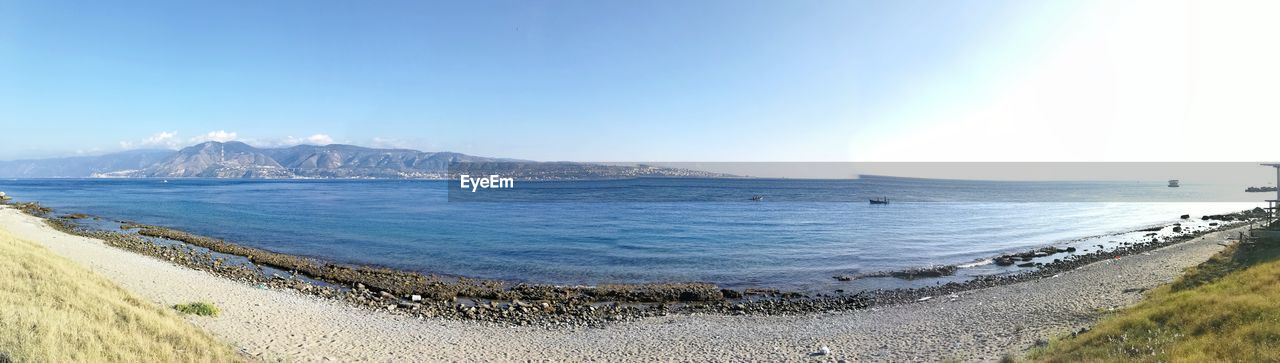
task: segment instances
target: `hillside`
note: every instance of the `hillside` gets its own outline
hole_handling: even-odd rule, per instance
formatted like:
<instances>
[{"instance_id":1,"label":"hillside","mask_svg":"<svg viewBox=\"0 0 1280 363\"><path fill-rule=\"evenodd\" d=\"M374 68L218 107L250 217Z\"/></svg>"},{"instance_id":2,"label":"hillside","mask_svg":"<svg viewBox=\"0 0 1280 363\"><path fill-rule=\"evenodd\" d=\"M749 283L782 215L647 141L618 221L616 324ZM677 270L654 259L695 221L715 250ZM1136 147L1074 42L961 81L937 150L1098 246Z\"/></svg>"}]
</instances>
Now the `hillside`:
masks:
<instances>
[{"instance_id":1,"label":"hillside","mask_svg":"<svg viewBox=\"0 0 1280 363\"><path fill-rule=\"evenodd\" d=\"M209 141L175 151L165 150L130 151L100 156L0 162L0 178L84 178L88 177L147 178L229 178L262 179L317 178L361 179L443 179L452 173L495 174L529 180L596 179L643 177L722 177L730 175L672 168L564 162L539 162L475 156L452 152L427 152L408 149L383 149L339 144L323 145L301 145L283 148L259 148L240 142L219 142Z\"/></svg>"},{"instance_id":2,"label":"hillside","mask_svg":"<svg viewBox=\"0 0 1280 363\"><path fill-rule=\"evenodd\" d=\"M47 159L7 161L0 161L0 178L85 178L100 174L131 170L140 170L152 165L172 155L175 151L169 150L132 150L117 153L95 156L83 156Z\"/></svg>"},{"instance_id":3,"label":"hillside","mask_svg":"<svg viewBox=\"0 0 1280 363\"><path fill-rule=\"evenodd\" d=\"M164 308L135 296L86 268L53 253L31 242L19 239L4 231L0 231L0 362L65 362L88 361L153 362L236 362L242 360L229 345L216 339Z\"/></svg>"},{"instance_id":4,"label":"hillside","mask_svg":"<svg viewBox=\"0 0 1280 363\"><path fill-rule=\"evenodd\" d=\"M1203 264L1191 269L1177 281L1149 292L1143 302L1105 319L1088 332L1054 341L1048 346L1031 353L1030 360L1049 362L1087 362L1120 361L1153 362L1185 361L1192 362L1256 362L1280 360L1280 262L1280 240L1260 240L1243 244L1237 243Z\"/></svg>"}]
</instances>

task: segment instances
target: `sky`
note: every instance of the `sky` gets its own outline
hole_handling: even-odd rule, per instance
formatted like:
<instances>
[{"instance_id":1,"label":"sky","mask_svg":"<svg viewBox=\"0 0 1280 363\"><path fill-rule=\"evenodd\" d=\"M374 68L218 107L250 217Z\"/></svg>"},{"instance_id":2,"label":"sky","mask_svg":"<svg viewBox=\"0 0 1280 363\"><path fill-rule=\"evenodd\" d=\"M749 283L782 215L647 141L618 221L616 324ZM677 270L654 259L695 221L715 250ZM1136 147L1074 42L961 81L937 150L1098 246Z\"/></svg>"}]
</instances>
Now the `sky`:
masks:
<instances>
[{"instance_id":1,"label":"sky","mask_svg":"<svg viewBox=\"0 0 1280 363\"><path fill-rule=\"evenodd\" d=\"M1255 161L1279 159L1280 99L1280 3L1263 1L610 1L130 1L88 2L0 0L0 160L100 154L140 148L178 148L200 142L237 140L263 147L339 143L551 161Z\"/></svg>"}]
</instances>

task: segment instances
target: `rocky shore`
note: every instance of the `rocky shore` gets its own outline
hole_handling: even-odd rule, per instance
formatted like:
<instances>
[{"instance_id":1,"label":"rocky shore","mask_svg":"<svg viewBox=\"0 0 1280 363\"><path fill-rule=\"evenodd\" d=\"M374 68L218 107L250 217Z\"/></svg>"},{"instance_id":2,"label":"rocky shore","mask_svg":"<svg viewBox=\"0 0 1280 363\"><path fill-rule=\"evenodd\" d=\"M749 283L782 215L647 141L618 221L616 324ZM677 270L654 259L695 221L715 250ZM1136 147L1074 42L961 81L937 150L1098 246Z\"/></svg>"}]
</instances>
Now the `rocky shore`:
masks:
<instances>
[{"instance_id":1,"label":"rocky shore","mask_svg":"<svg viewBox=\"0 0 1280 363\"><path fill-rule=\"evenodd\" d=\"M979 276L970 280L925 287L828 294L810 294L772 289L725 290L709 283L682 283L582 286L511 284L501 281L440 276L368 266L353 266L272 252L157 226L120 222L119 232L81 227L76 221L92 217L81 213L56 216L53 210L35 203L23 203L14 206L28 214L43 218L47 224L65 233L98 239L113 247L132 251L262 288L284 289L387 313L422 318L441 318L551 327L562 326L598 326L609 323L674 314L707 313L729 315L785 315L865 309L871 306L912 302L982 288L1004 285L1053 276L1091 263L1147 251L1193 239L1212 230L1183 231L1180 224L1156 227L1149 231L1172 230L1173 235L1086 254L1075 254L1075 248L1050 247L993 258L995 264L1029 267L1020 273ZM870 277L888 277L911 280L954 275L957 266L934 266L900 271L878 272L855 276L834 276L841 281ZM1259 216L1261 209L1225 215L1204 216L1205 220L1224 221L1218 228L1229 228ZM1060 253L1071 254L1048 263L1029 262L1033 259Z\"/></svg>"},{"instance_id":2,"label":"rocky shore","mask_svg":"<svg viewBox=\"0 0 1280 363\"><path fill-rule=\"evenodd\" d=\"M1217 252L1238 230L1212 232L1188 241L1116 259L1105 259L1048 277L913 300L908 303L880 304L853 310L798 313L704 313L697 310L585 327L568 323L552 327L466 319L420 317L402 312L386 313L386 308L366 307L306 293L284 286L278 288L217 277L207 270L198 270L109 245L107 241L62 233L43 220L0 206L0 227L22 238L41 243L54 252L85 265L131 291L164 305L207 300L223 309L220 317L188 319L241 348L246 354L271 361L585 361L842 361L994 361L1006 354L1017 354L1040 340L1086 328L1107 311L1134 303L1142 297L1139 292L1165 283ZM290 279L283 273L279 281Z\"/></svg>"},{"instance_id":3,"label":"rocky shore","mask_svg":"<svg viewBox=\"0 0 1280 363\"><path fill-rule=\"evenodd\" d=\"M1150 240L1135 242L1126 242L1112 249L1103 249L1100 244L1095 252L1080 254L1074 254L1061 258L1056 258L1048 263L1029 263L1032 259L1051 256L1062 253L1076 253L1077 249L1070 247L1066 248L1048 247L1015 254L997 256L992 263L999 265L1009 265L1024 261L1019 267L1036 267L1020 273L1004 275L986 275L977 277L964 282L954 282L930 287L873 291L869 293L872 297L874 304L888 304L918 301L936 296L950 295L960 292L1053 277L1089 264L1139 254L1189 241L1214 232L1236 228L1266 217L1266 213L1261 207L1256 209L1227 214L1202 216L1202 220L1219 221L1210 223L1211 229L1193 230L1183 230L1181 222L1139 230L1139 232L1153 232L1146 235ZM1166 230L1171 234L1163 239L1156 236L1156 232Z\"/></svg>"},{"instance_id":4,"label":"rocky shore","mask_svg":"<svg viewBox=\"0 0 1280 363\"><path fill-rule=\"evenodd\" d=\"M731 290L704 283L615 284L592 286L573 286L514 284L499 281L440 276L368 266L353 266L266 251L167 228L120 221L119 232L81 227L76 221L92 217L84 214L55 215L52 209L33 203L22 203L13 206L30 215L42 218L46 224L64 233L101 240L110 246L149 256L261 288L284 289L383 312L420 318L442 318L552 327L561 326L592 326L676 313L757 314L799 314L820 311L854 310L868 307L872 298L864 294L809 296L800 293L768 289Z\"/></svg>"}]
</instances>

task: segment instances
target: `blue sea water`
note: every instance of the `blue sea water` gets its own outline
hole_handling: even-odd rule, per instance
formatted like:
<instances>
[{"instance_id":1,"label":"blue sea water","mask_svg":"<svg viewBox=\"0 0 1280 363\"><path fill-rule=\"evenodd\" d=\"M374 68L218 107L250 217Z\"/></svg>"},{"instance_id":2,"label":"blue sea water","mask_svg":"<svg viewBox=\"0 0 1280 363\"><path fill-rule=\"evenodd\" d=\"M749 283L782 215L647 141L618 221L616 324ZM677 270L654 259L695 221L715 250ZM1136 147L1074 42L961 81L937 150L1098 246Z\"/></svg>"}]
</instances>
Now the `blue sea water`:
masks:
<instances>
[{"instance_id":1,"label":"blue sea water","mask_svg":"<svg viewBox=\"0 0 1280 363\"><path fill-rule=\"evenodd\" d=\"M1256 207L1237 186L1168 188L1162 183L1106 182L987 182L878 178L851 180L685 179L646 179L594 181L521 182L504 194L464 195L443 181L376 180L72 179L0 180L0 188L19 201L38 201L63 213L81 212L114 219L166 226L269 250L342 262L376 265L450 275L557 284L591 284L619 282L707 281L730 287L773 287L821 290L844 287L831 276L944 264L973 264L999 254L1052 245L1083 244L1119 238L1108 234L1177 220L1180 214L1216 214ZM867 198L889 196L890 205L869 205ZM988 264L974 271L1000 273ZM765 196L762 202L749 201L753 195Z\"/></svg>"}]
</instances>

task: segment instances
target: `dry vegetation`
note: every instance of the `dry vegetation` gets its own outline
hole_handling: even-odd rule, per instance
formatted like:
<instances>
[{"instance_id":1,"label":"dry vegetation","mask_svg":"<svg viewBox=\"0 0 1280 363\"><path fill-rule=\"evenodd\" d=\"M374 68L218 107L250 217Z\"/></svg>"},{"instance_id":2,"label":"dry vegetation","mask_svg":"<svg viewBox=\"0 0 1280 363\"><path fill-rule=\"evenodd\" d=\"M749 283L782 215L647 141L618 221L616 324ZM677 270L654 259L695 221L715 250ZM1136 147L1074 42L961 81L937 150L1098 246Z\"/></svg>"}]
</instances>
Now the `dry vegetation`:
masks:
<instances>
[{"instance_id":1,"label":"dry vegetation","mask_svg":"<svg viewBox=\"0 0 1280 363\"><path fill-rule=\"evenodd\" d=\"M133 362L222 362L242 360L228 345L213 338L166 309L133 296L106 279L33 243L19 239L4 231L0 231L0 359L18 362L73 362L84 361Z\"/></svg>"},{"instance_id":2,"label":"dry vegetation","mask_svg":"<svg viewBox=\"0 0 1280 363\"><path fill-rule=\"evenodd\" d=\"M1263 241L1250 244L1233 246L1201 265L1191 269L1177 281L1152 291L1143 302L1104 320L1087 333L1054 341L1048 347L1031 353L1029 358L1037 361L1056 362L1092 362L1113 361L1168 362L1172 361L1201 362L1249 362L1280 361L1280 241Z\"/></svg>"},{"instance_id":3,"label":"dry vegetation","mask_svg":"<svg viewBox=\"0 0 1280 363\"><path fill-rule=\"evenodd\" d=\"M192 314L202 316L211 316L215 317L220 314L220 309L211 303L205 302L192 302L194 303L180 304L172 306L175 310L185 314Z\"/></svg>"}]
</instances>

